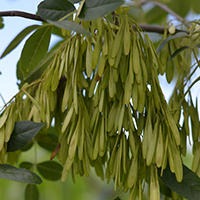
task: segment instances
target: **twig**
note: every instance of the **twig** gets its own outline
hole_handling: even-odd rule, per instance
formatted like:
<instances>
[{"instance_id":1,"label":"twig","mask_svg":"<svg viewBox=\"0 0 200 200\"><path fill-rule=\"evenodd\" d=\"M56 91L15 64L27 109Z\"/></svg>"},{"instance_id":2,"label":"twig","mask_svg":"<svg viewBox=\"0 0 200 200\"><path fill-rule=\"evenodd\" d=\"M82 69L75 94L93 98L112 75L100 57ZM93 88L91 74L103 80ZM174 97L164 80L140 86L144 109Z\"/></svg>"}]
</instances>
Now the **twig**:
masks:
<instances>
[{"instance_id":1,"label":"twig","mask_svg":"<svg viewBox=\"0 0 200 200\"><path fill-rule=\"evenodd\" d=\"M1 13L0 11L0 16L3 17L12 17L14 16L26 18L39 21L46 22L45 20L44 20L38 15L33 14L21 11L2 11Z\"/></svg>"}]
</instances>

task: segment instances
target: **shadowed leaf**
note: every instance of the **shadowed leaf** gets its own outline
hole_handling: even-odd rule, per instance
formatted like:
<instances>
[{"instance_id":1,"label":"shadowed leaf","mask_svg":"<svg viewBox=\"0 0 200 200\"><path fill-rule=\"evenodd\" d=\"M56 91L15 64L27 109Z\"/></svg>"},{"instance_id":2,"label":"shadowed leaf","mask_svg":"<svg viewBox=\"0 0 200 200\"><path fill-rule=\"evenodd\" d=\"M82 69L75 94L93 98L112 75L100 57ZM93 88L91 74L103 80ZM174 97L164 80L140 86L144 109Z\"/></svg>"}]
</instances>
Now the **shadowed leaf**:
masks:
<instances>
[{"instance_id":1,"label":"shadowed leaf","mask_svg":"<svg viewBox=\"0 0 200 200\"><path fill-rule=\"evenodd\" d=\"M21 168L26 169L30 169L33 165L33 163L27 162L23 162L18 166Z\"/></svg>"},{"instance_id":2,"label":"shadowed leaf","mask_svg":"<svg viewBox=\"0 0 200 200\"><path fill-rule=\"evenodd\" d=\"M36 185L28 184L27 185L25 191L25 199L28 200L39 200L39 193L38 189Z\"/></svg>"},{"instance_id":3,"label":"shadowed leaf","mask_svg":"<svg viewBox=\"0 0 200 200\"><path fill-rule=\"evenodd\" d=\"M52 161L48 161L41 163L37 164L37 169L42 176L46 179L54 181L59 180L61 177L62 172L63 168L59 163Z\"/></svg>"},{"instance_id":4,"label":"shadowed leaf","mask_svg":"<svg viewBox=\"0 0 200 200\"><path fill-rule=\"evenodd\" d=\"M40 134L38 138L37 136L37 141L39 145L49 151L54 151L54 150L58 144L58 137L56 135L52 134Z\"/></svg>"},{"instance_id":5,"label":"shadowed leaf","mask_svg":"<svg viewBox=\"0 0 200 200\"><path fill-rule=\"evenodd\" d=\"M42 183L42 179L36 174L28 170L14 167L10 165L6 164L0 164L0 178L1 178L14 181L21 182L25 182L31 184L40 184Z\"/></svg>"},{"instance_id":6,"label":"shadowed leaf","mask_svg":"<svg viewBox=\"0 0 200 200\"><path fill-rule=\"evenodd\" d=\"M16 122L15 125L14 130L8 143L7 152L16 151L22 148L32 140L32 139L39 131L45 124L46 123L39 123L28 121L19 121L21 122Z\"/></svg>"},{"instance_id":7,"label":"shadowed leaf","mask_svg":"<svg viewBox=\"0 0 200 200\"><path fill-rule=\"evenodd\" d=\"M200 199L200 178L192 171L184 165L183 166L183 179L181 182L177 182L176 178L174 173L171 172L169 166L167 166L165 170L163 172L163 176L160 176L161 180L171 189L185 198L191 200L195 200ZM161 172L161 169L158 170L159 176Z\"/></svg>"}]
</instances>

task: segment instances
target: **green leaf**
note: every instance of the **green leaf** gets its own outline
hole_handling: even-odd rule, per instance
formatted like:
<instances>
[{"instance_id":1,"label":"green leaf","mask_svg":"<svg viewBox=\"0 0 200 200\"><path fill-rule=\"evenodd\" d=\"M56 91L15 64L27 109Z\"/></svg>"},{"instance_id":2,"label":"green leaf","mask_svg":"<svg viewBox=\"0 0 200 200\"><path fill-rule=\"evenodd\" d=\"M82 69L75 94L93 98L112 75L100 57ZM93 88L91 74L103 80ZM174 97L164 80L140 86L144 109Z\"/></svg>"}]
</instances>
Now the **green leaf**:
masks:
<instances>
[{"instance_id":1,"label":"green leaf","mask_svg":"<svg viewBox=\"0 0 200 200\"><path fill-rule=\"evenodd\" d=\"M24 152L27 151L32 148L32 147L34 143L35 142L31 141L21 149L20 150Z\"/></svg>"},{"instance_id":2,"label":"green leaf","mask_svg":"<svg viewBox=\"0 0 200 200\"><path fill-rule=\"evenodd\" d=\"M54 126L50 126L48 130L48 133L56 135L59 135L59 133L57 132L55 127Z\"/></svg>"},{"instance_id":3,"label":"green leaf","mask_svg":"<svg viewBox=\"0 0 200 200\"><path fill-rule=\"evenodd\" d=\"M189 46L184 46L180 48L175 51L172 55L169 60L170 61L180 53L184 50L190 48Z\"/></svg>"},{"instance_id":4,"label":"green leaf","mask_svg":"<svg viewBox=\"0 0 200 200\"><path fill-rule=\"evenodd\" d=\"M32 140L32 139L39 131L45 124L46 123L39 123L28 121L19 121L21 122L16 122L15 125L14 130L8 143L7 144L7 151L9 152L16 151L22 148Z\"/></svg>"},{"instance_id":5,"label":"green leaf","mask_svg":"<svg viewBox=\"0 0 200 200\"><path fill-rule=\"evenodd\" d=\"M31 169L31 168L33 165L33 163L27 162L22 162L19 166L20 168L27 169Z\"/></svg>"},{"instance_id":6,"label":"green leaf","mask_svg":"<svg viewBox=\"0 0 200 200\"><path fill-rule=\"evenodd\" d=\"M39 145L43 148L44 148L49 151L55 151L53 150L57 147L58 143L58 137L56 135L52 134L42 134L44 135L40 135L37 137L37 141Z\"/></svg>"},{"instance_id":7,"label":"green leaf","mask_svg":"<svg viewBox=\"0 0 200 200\"><path fill-rule=\"evenodd\" d=\"M96 0L86 0L82 10L79 16L79 18L80 18L84 20L90 20L105 16L105 15L110 13L119 7L124 3L124 0L100 0L102 1Z\"/></svg>"},{"instance_id":8,"label":"green leaf","mask_svg":"<svg viewBox=\"0 0 200 200\"><path fill-rule=\"evenodd\" d=\"M0 28L1 30L4 26L3 19L4 18L0 17Z\"/></svg>"},{"instance_id":9,"label":"green leaf","mask_svg":"<svg viewBox=\"0 0 200 200\"><path fill-rule=\"evenodd\" d=\"M40 184L42 183L42 179L36 174L31 171L25 169L17 168L7 164L0 164L0 178L1 178L14 181L21 182L25 182L31 184Z\"/></svg>"},{"instance_id":10,"label":"green leaf","mask_svg":"<svg viewBox=\"0 0 200 200\"><path fill-rule=\"evenodd\" d=\"M199 14L200 12L199 8L200 6L200 1L194 0L191 1L192 6L192 10L196 13Z\"/></svg>"},{"instance_id":11,"label":"green leaf","mask_svg":"<svg viewBox=\"0 0 200 200\"><path fill-rule=\"evenodd\" d=\"M27 78L35 69L40 62L45 56L48 50L51 35L52 27L52 26L47 25L46 26L42 26L42 27L37 29L29 38L26 42L22 51L22 52L20 60L20 64L21 70L24 76L24 78Z\"/></svg>"},{"instance_id":12,"label":"green leaf","mask_svg":"<svg viewBox=\"0 0 200 200\"><path fill-rule=\"evenodd\" d=\"M200 43L196 45L195 44L195 48L200 48Z\"/></svg>"},{"instance_id":13,"label":"green leaf","mask_svg":"<svg viewBox=\"0 0 200 200\"><path fill-rule=\"evenodd\" d=\"M2 58L6 56L8 54L19 45L20 42L30 33L34 30L38 28L39 27L41 26L37 25L33 25L28 27L27 27L18 34L11 42L2 54L0 58Z\"/></svg>"},{"instance_id":14,"label":"green leaf","mask_svg":"<svg viewBox=\"0 0 200 200\"><path fill-rule=\"evenodd\" d=\"M39 193L38 189L36 185L28 184L27 185L25 191L25 200L39 200Z\"/></svg>"},{"instance_id":15,"label":"green leaf","mask_svg":"<svg viewBox=\"0 0 200 200\"><path fill-rule=\"evenodd\" d=\"M65 20L64 21L60 21L54 22L56 21L46 20L50 23L60 28L62 28L68 30L74 31L90 37L91 37L91 34L85 29L80 25L74 22Z\"/></svg>"},{"instance_id":16,"label":"green leaf","mask_svg":"<svg viewBox=\"0 0 200 200\"><path fill-rule=\"evenodd\" d=\"M175 174L170 171L169 164L166 169L163 172L163 176L160 176L161 180L171 189L185 198L191 200L195 200L200 199L200 178L192 171L184 165L183 166L183 179L181 183L177 182L175 175ZM161 172L161 169L158 170L159 176Z\"/></svg>"},{"instance_id":17,"label":"green leaf","mask_svg":"<svg viewBox=\"0 0 200 200\"><path fill-rule=\"evenodd\" d=\"M47 161L45 162L44 162L37 164L37 169L39 172L45 179L55 181L60 179L61 177L62 172L63 168L59 163L52 161Z\"/></svg>"},{"instance_id":18,"label":"green leaf","mask_svg":"<svg viewBox=\"0 0 200 200\"><path fill-rule=\"evenodd\" d=\"M38 65L33 72L30 73L26 78L26 79L23 78L23 74L21 72L20 68L20 64L17 65L17 78L22 81L21 82L19 85L19 88L21 88L21 87L25 82L30 83L31 83L35 80L41 77L41 76L46 69L49 65L50 63L53 59L55 55L60 47L60 43L61 44L64 42L62 41L59 42L48 52L44 58ZM20 63L20 62L21 61L17 62Z\"/></svg>"},{"instance_id":19,"label":"green leaf","mask_svg":"<svg viewBox=\"0 0 200 200\"><path fill-rule=\"evenodd\" d=\"M171 197L172 197L172 191L167 185L163 183L163 182L159 177L158 181L159 179L160 193L161 193L166 196Z\"/></svg>"},{"instance_id":20,"label":"green leaf","mask_svg":"<svg viewBox=\"0 0 200 200\"><path fill-rule=\"evenodd\" d=\"M167 42L173 39L184 37L187 37L189 35L187 33L183 32L179 32L175 34L170 36L163 41L162 42L158 48L156 52L158 53L163 49Z\"/></svg>"},{"instance_id":21,"label":"green leaf","mask_svg":"<svg viewBox=\"0 0 200 200\"><path fill-rule=\"evenodd\" d=\"M43 0L38 6L38 12L41 18L45 19L43 20L48 20L57 21L62 18L68 14L73 12L75 9L74 5L70 2L65 0Z\"/></svg>"},{"instance_id":22,"label":"green leaf","mask_svg":"<svg viewBox=\"0 0 200 200\"><path fill-rule=\"evenodd\" d=\"M174 1L169 1L169 3L167 3L167 6L170 8L176 13L182 17L186 17L186 16L191 9L192 7L192 0L188 1L189 0L176 0Z\"/></svg>"},{"instance_id":23,"label":"green leaf","mask_svg":"<svg viewBox=\"0 0 200 200\"><path fill-rule=\"evenodd\" d=\"M161 22L162 20L163 22L163 18L167 16L168 13L164 11L164 10L157 6L154 6L152 9L145 14L145 19L144 19L147 24L153 23L151 24L157 24Z\"/></svg>"}]
</instances>

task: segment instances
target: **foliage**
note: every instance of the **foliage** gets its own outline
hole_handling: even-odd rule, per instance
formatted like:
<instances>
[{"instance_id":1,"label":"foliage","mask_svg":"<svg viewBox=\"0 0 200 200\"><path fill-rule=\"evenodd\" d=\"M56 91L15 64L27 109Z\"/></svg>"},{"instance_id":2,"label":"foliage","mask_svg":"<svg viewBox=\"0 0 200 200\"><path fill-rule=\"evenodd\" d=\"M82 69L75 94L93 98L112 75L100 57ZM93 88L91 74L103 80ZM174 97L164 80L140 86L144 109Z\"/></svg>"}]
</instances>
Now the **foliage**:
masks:
<instances>
[{"instance_id":1,"label":"foliage","mask_svg":"<svg viewBox=\"0 0 200 200\"><path fill-rule=\"evenodd\" d=\"M29 26L17 35L0 57L2 58L9 53L30 33L34 31L27 40L22 51L17 67L18 76L21 81L19 93L14 96L1 110L0 126L0 144L1 178L11 179L6 170L11 170L15 174L23 172L21 176L11 180L22 181L22 176L35 166L40 174L48 180L58 180L65 181L70 172L74 183L77 175L90 177L90 168L93 167L97 176L109 183L112 178L114 182L114 190L120 189L122 194L128 192L130 199L142 198L145 192L144 188L148 187L150 199L160 199L161 194L173 199L199 199L200 153L198 104L194 105L190 89L198 82L200 78L192 79L199 66L198 51L200 44L199 21L188 22L184 18L191 8L196 12L197 1L180 1L183 9L179 9L179 0L164 3L152 2L154 6L142 15L140 9L140 18L133 12L149 2L136 1L134 5L129 4L125 6L123 0L93 0L73 1L62 0L56 1L43 0L38 6L38 13L44 22L41 26ZM57 155L62 166L56 161L48 161L36 163L24 162L19 166L27 170L16 169L7 163L14 164L19 154L32 148L34 142L52 153L51 160ZM169 101L166 101L158 79L159 75L165 75L168 84L176 78L176 85ZM192 134L194 160L193 158L192 171L183 165L182 156L186 156L187 140ZM147 32L153 27L153 32L160 32L153 26L142 26L138 24L144 20L147 23L165 23L165 28L161 28L162 38L156 43ZM173 24L166 23L167 13L174 15L181 22L182 30L175 28ZM40 198L37 186L28 184L25 191L26 199L30 198L30 193L35 192L34 200ZM62 41L48 52L50 38L52 33L62 36ZM80 2L77 6L77 11L74 3ZM116 199L121 199L118 194ZM25 181L31 184L37 183ZM42 128L45 122L46 126Z\"/></svg>"}]
</instances>

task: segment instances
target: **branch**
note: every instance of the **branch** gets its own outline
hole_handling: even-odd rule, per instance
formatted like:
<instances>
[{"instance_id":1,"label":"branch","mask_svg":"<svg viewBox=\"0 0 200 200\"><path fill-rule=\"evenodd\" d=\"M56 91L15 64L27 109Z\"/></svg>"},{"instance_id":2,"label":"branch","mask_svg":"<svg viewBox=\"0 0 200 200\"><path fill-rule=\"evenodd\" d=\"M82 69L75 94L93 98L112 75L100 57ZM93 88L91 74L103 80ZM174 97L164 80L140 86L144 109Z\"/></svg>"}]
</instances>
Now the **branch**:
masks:
<instances>
[{"instance_id":1,"label":"branch","mask_svg":"<svg viewBox=\"0 0 200 200\"><path fill-rule=\"evenodd\" d=\"M14 16L26 18L39 21L46 22L45 20L44 20L38 15L33 14L21 11L3 11L1 12L0 13L0 17L12 17Z\"/></svg>"},{"instance_id":2,"label":"branch","mask_svg":"<svg viewBox=\"0 0 200 200\"><path fill-rule=\"evenodd\" d=\"M30 19L39 21L43 22L47 22L44 20L38 15L33 14L21 11L3 11L1 12L0 13L0 17L21 17ZM148 32L153 32L163 34L164 32L164 27L152 25L139 25L142 30ZM176 29L176 32L185 32L189 34L189 31L187 31ZM132 26L135 27L135 25Z\"/></svg>"}]
</instances>

